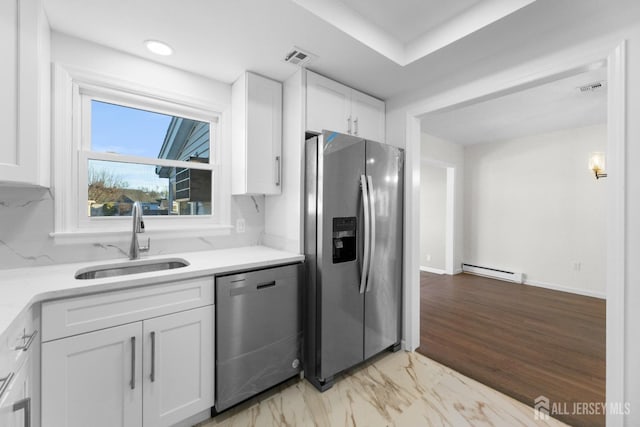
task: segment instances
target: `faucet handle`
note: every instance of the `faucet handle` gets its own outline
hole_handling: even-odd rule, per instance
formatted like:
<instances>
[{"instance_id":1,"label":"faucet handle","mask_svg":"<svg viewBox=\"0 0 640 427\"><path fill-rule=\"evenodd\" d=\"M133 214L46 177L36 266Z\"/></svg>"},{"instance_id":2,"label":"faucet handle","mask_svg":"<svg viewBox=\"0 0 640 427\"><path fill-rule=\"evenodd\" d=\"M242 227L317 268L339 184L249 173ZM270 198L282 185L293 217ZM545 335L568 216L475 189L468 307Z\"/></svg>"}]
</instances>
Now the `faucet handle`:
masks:
<instances>
[{"instance_id":1,"label":"faucet handle","mask_svg":"<svg viewBox=\"0 0 640 427\"><path fill-rule=\"evenodd\" d=\"M147 243L147 245L143 247L139 247L139 251L142 252L148 252L150 249L150 238L149 236Z\"/></svg>"}]
</instances>

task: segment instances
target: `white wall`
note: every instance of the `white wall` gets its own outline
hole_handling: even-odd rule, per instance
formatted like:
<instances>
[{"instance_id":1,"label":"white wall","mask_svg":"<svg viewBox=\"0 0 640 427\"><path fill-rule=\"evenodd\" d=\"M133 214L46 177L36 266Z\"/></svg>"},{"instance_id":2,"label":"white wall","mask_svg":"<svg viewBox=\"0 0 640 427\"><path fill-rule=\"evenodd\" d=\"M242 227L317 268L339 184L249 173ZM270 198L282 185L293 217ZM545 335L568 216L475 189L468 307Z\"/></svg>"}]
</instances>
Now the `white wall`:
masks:
<instances>
[{"instance_id":1,"label":"white wall","mask_svg":"<svg viewBox=\"0 0 640 427\"><path fill-rule=\"evenodd\" d=\"M265 198L266 210L264 244L275 248L303 254L302 241L302 192L304 184L302 175L304 155L303 100L303 73L300 69L283 83L283 143L282 176L282 194L275 196L269 196Z\"/></svg>"},{"instance_id":2,"label":"white wall","mask_svg":"<svg viewBox=\"0 0 640 427\"><path fill-rule=\"evenodd\" d=\"M166 92L172 92L198 100L205 100L210 103L219 105L221 109L229 108L231 100L231 85L207 78L203 76L177 69L84 40L59 33L52 32L51 61L88 70L138 84L142 88L159 88Z\"/></svg>"},{"instance_id":3,"label":"white wall","mask_svg":"<svg viewBox=\"0 0 640 427\"><path fill-rule=\"evenodd\" d=\"M491 143L473 145L465 148L465 174L464 259L466 263L525 273L528 283L568 290L583 294L605 297L606 230L606 179L596 180L587 166L590 151L606 151L607 130L605 124Z\"/></svg>"},{"instance_id":4,"label":"white wall","mask_svg":"<svg viewBox=\"0 0 640 427\"><path fill-rule=\"evenodd\" d=\"M50 237L49 233L54 231L54 202L55 188L48 190L23 188L1 188L0 193L0 269L73 262L120 258L126 257L130 242L127 238L106 242L100 237L80 243L61 243ZM198 103L202 101L215 105L223 112L230 108L231 86L205 77L182 71L62 34L52 33L52 61L73 67L111 76L118 80L134 83L140 87L148 90L159 89L166 93L174 93ZM243 217L246 222L246 232L240 235L231 230L230 235L216 236L210 235L187 237L157 236L151 228L147 228L147 234L152 240L150 255L233 247L259 244L264 231L264 197L228 197L229 203L227 220L234 225L236 218ZM222 145L222 176L229 176L230 152L229 147ZM224 114L221 122L223 143L229 143L229 116ZM228 179L220 184L229 187Z\"/></svg>"},{"instance_id":5,"label":"white wall","mask_svg":"<svg viewBox=\"0 0 640 427\"><path fill-rule=\"evenodd\" d=\"M428 129L424 129L421 135L421 155L422 165L425 161L445 167L453 168L454 191L453 208L454 215L453 222L453 273L460 272L461 264L463 261L463 234L464 191L463 185L464 173L464 150L462 146L433 136L428 134Z\"/></svg>"},{"instance_id":6,"label":"white wall","mask_svg":"<svg viewBox=\"0 0 640 427\"><path fill-rule=\"evenodd\" d=\"M627 426L640 426L640 361L640 330L636 325L640 324L640 262L640 196L640 170L637 166L640 162L640 120L636 119L640 116L640 25L624 33L624 38L628 40L626 55L627 60L626 77L627 88L626 115L626 191L626 239L625 246L626 250L625 293L625 363L624 369L625 379L625 399L633 404L633 412L624 420Z\"/></svg>"},{"instance_id":7,"label":"white wall","mask_svg":"<svg viewBox=\"0 0 640 427\"><path fill-rule=\"evenodd\" d=\"M420 240L421 244L420 257L420 266L445 271L446 230L447 172L445 167L432 166L423 163L421 169L421 177L420 226Z\"/></svg>"}]
</instances>

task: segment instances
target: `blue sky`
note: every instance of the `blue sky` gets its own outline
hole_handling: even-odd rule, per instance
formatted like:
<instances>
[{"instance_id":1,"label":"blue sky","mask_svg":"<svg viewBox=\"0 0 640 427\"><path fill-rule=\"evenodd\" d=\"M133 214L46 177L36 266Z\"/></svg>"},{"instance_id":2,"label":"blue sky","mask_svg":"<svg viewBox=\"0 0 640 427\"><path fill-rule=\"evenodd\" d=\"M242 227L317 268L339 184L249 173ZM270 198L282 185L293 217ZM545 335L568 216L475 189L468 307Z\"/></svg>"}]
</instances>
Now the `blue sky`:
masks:
<instances>
[{"instance_id":1,"label":"blue sky","mask_svg":"<svg viewBox=\"0 0 640 427\"><path fill-rule=\"evenodd\" d=\"M157 158L165 136L167 128L172 118L171 116L110 104L92 100L92 129L91 142L93 151L104 152L111 152L128 155L151 157Z\"/></svg>"},{"instance_id":2,"label":"blue sky","mask_svg":"<svg viewBox=\"0 0 640 427\"><path fill-rule=\"evenodd\" d=\"M170 122L173 117L161 114L96 101L92 101L92 129L91 142L93 151L157 158ZM146 188L166 191L168 187L168 179L161 179L155 173L155 166L140 165L91 160L90 167L97 169L106 169L116 174L128 183L128 187L133 189Z\"/></svg>"}]
</instances>

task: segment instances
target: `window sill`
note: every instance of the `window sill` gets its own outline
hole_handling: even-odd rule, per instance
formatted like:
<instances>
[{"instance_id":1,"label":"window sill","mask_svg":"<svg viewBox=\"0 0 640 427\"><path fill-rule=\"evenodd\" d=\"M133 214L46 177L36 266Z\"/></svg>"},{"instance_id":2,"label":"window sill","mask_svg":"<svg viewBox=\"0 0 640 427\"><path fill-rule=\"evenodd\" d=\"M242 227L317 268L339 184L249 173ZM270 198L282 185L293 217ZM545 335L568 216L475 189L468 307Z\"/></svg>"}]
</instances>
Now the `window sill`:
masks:
<instances>
[{"instance_id":1,"label":"window sill","mask_svg":"<svg viewBox=\"0 0 640 427\"><path fill-rule=\"evenodd\" d=\"M57 244L95 243L96 239L100 239L100 243L105 243L120 242L129 238L131 234L131 229L123 229L119 230L107 229L93 229L64 232L55 232L49 233L49 236L54 239ZM147 229L145 233L138 236L141 238L147 237L168 238L180 238L205 237L231 235L232 225L207 225L205 226L188 226L154 229Z\"/></svg>"}]
</instances>

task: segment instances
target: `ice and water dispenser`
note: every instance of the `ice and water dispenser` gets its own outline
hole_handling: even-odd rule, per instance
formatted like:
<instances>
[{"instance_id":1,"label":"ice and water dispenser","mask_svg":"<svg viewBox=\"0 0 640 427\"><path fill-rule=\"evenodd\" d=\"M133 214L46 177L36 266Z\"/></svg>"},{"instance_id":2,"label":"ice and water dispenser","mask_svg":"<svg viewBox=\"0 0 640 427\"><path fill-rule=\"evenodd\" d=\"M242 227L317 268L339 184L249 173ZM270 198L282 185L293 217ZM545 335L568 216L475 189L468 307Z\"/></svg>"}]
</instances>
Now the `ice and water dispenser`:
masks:
<instances>
[{"instance_id":1,"label":"ice and water dispenser","mask_svg":"<svg viewBox=\"0 0 640 427\"><path fill-rule=\"evenodd\" d=\"M333 264L356 260L357 250L357 238L356 234L357 224L356 217L335 217L333 220L333 228L332 232L333 242Z\"/></svg>"}]
</instances>

